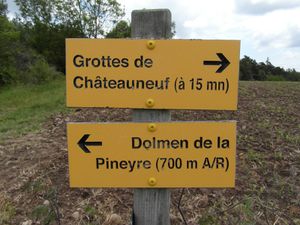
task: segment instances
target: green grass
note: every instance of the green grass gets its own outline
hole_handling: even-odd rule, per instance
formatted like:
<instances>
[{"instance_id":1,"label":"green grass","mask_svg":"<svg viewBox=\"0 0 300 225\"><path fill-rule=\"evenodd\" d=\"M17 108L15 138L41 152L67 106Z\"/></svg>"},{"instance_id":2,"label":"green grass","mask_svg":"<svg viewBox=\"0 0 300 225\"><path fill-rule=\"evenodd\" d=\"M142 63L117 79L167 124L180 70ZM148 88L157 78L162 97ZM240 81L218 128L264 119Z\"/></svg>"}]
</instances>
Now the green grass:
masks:
<instances>
[{"instance_id":1,"label":"green grass","mask_svg":"<svg viewBox=\"0 0 300 225\"><path fill-rule=\"evenodd\" d=\"M46 84L35 86L13 86L0 89L0 142L2 142L9 138L13 138L30 132L36 131L41 128L41 126L49 117L51 115L58 112L66 112L67 110L65 103L65 82L62 78L58 80L52 81Z\"/></svg>"}]
</instances>

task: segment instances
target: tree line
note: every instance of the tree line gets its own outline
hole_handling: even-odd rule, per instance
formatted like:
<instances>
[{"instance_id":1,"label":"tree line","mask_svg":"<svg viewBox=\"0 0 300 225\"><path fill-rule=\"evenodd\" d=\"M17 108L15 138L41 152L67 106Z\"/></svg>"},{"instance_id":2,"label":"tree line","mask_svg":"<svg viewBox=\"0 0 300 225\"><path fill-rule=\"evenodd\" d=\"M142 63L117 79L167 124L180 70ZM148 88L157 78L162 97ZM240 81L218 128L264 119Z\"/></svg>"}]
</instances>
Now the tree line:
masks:
<instances>
[{"instance_id":1,"label":"tree line","mask_svg":"<svg viewBox=\"0 0 300 225\"><path fill-rule=\"evenodd\" d=\"M267 81L265 80L272 81L300 81L300 73L298 72L294 69L286 69L276 66L272 65L272 63L267 58L266 62L256 62L256 60L252 59L248 56L244 56L240 61L240 80L250 80Z\"/></svg>"},{"instance_id":2,"label":"tree line","mask_svg":"<svg viewBox=\"0 0 300 225\"><path fill-rule=\"evenodd\" d=\"M130 37L130 24L122 19L125 13L124 8L115 0L15 0L20 12L18 16L11 20L8 17L7 5L6 0L0 0L0 86L19 83L39 84L55 78L60 77L65 73L65 38L126 38ZM279 67L275 67L268 61L265 63L258 63L246 55L241 61L240 68L240 80L299 80L299 73L294 70L285 70ZM175 23L172 24L173 36L175 33Z\"/></svg>"},{"instance_id":3,"label":"tree line","mask_svg":"<svg viewBox=\"0 0 300 225\"><path fill-rule=\"evenodd\" d=\"M124 10L116 0L15 0L16 5L19 7L20 14L11 21L8 17L7 4L6 0L0 0L0 86L18 83L22 83L39 84L63 75L65 71L65 38L96 38L100 37L121 38L130 36L130 27L128 22L121 20L124 15Z\"/></svg>"}]
</instances>

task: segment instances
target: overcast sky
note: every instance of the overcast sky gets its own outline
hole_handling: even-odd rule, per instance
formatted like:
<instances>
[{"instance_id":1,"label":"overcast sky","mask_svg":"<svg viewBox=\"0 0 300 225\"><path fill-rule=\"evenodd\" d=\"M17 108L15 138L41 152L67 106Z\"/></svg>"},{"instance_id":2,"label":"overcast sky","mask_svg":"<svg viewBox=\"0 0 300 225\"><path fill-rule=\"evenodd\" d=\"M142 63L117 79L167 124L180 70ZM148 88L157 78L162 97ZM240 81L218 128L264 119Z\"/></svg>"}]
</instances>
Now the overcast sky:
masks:
<instances>
[{"instance_id":1,"label":"overcast sky","mask_svg":"<svg viewBox=\"0 0 300 225\"><path fill-rule=\"evenodd\" d=\"M172 19L176 24L176 34L175 38L184 39L230 39L241 40L241 57L246 54L259 62L264 61L269 57L272 64L286 68L294 68L300 72L300 0L117 0L125 7L126 13L126 19L130 20L132 10L139 9L169 8L172 13ZM13 0L8 0L9 10L13 14L16 10Z\"/></svg>"}]
</instances>

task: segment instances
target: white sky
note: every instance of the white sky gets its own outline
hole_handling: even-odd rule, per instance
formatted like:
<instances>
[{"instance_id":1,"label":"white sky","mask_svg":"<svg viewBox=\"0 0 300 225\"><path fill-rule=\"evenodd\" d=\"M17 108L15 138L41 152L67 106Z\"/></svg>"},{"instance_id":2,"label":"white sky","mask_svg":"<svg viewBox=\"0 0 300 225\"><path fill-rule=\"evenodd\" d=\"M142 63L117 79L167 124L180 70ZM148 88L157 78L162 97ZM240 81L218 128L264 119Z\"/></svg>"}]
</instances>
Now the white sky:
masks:
<instances>
[{"instance_id":1,"label":"white sky","mask_svg":"<svg viewBox=\"0 0 300 225\"><path fill-rule=\"evenodd\" d=\"M288 68L294 68L300 72L300 0L117 0L125 7L126 13L125 19L130 20L132 10L139 9L169 8L172 13L172 19L176 24L176 34L175 38L186 39L232 39L241 40L241 57L247 55L259 62L266 61L268 56L273 65ZM12 14L16 9L13 0L8 0L9 10Z\"/></svg>"}]
</instances>

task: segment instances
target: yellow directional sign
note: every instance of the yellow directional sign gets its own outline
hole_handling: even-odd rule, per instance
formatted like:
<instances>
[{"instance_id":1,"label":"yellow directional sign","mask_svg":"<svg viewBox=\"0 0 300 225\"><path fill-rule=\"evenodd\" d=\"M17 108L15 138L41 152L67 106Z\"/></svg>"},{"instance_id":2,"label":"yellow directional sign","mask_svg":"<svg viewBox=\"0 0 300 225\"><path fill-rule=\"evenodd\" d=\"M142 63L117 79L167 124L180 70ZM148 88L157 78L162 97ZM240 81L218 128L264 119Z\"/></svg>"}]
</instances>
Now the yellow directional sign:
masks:
<instances>
[{"instance_id":1,"label":"yellow directional sign","mask_svg":"<svg viewBox=\"0 0 300 225\"><path fill-rule=\"evenodd\" d=\"M66 69L67 91L67 106L74 107L109 107L132 108L175 109L194 109L237 110L238 79L239 63L240 41L232 40L145 40L108 39L66 39Z\"/></svg>"},{"instance_id":2,"label":"yellow directional sign","mask_svg":"<svg viewBox=\"0 0 300 225\"><path fill-rule=\"evenodd\" d=\"M152 187L156 188L169 187L235 187L236 143L236 122L181 122L159 123L98 123L94 124L86 123L69 123L67 127L69 160L70 187L136 187L147 188Z\"/></svg>"}]
</instances>

